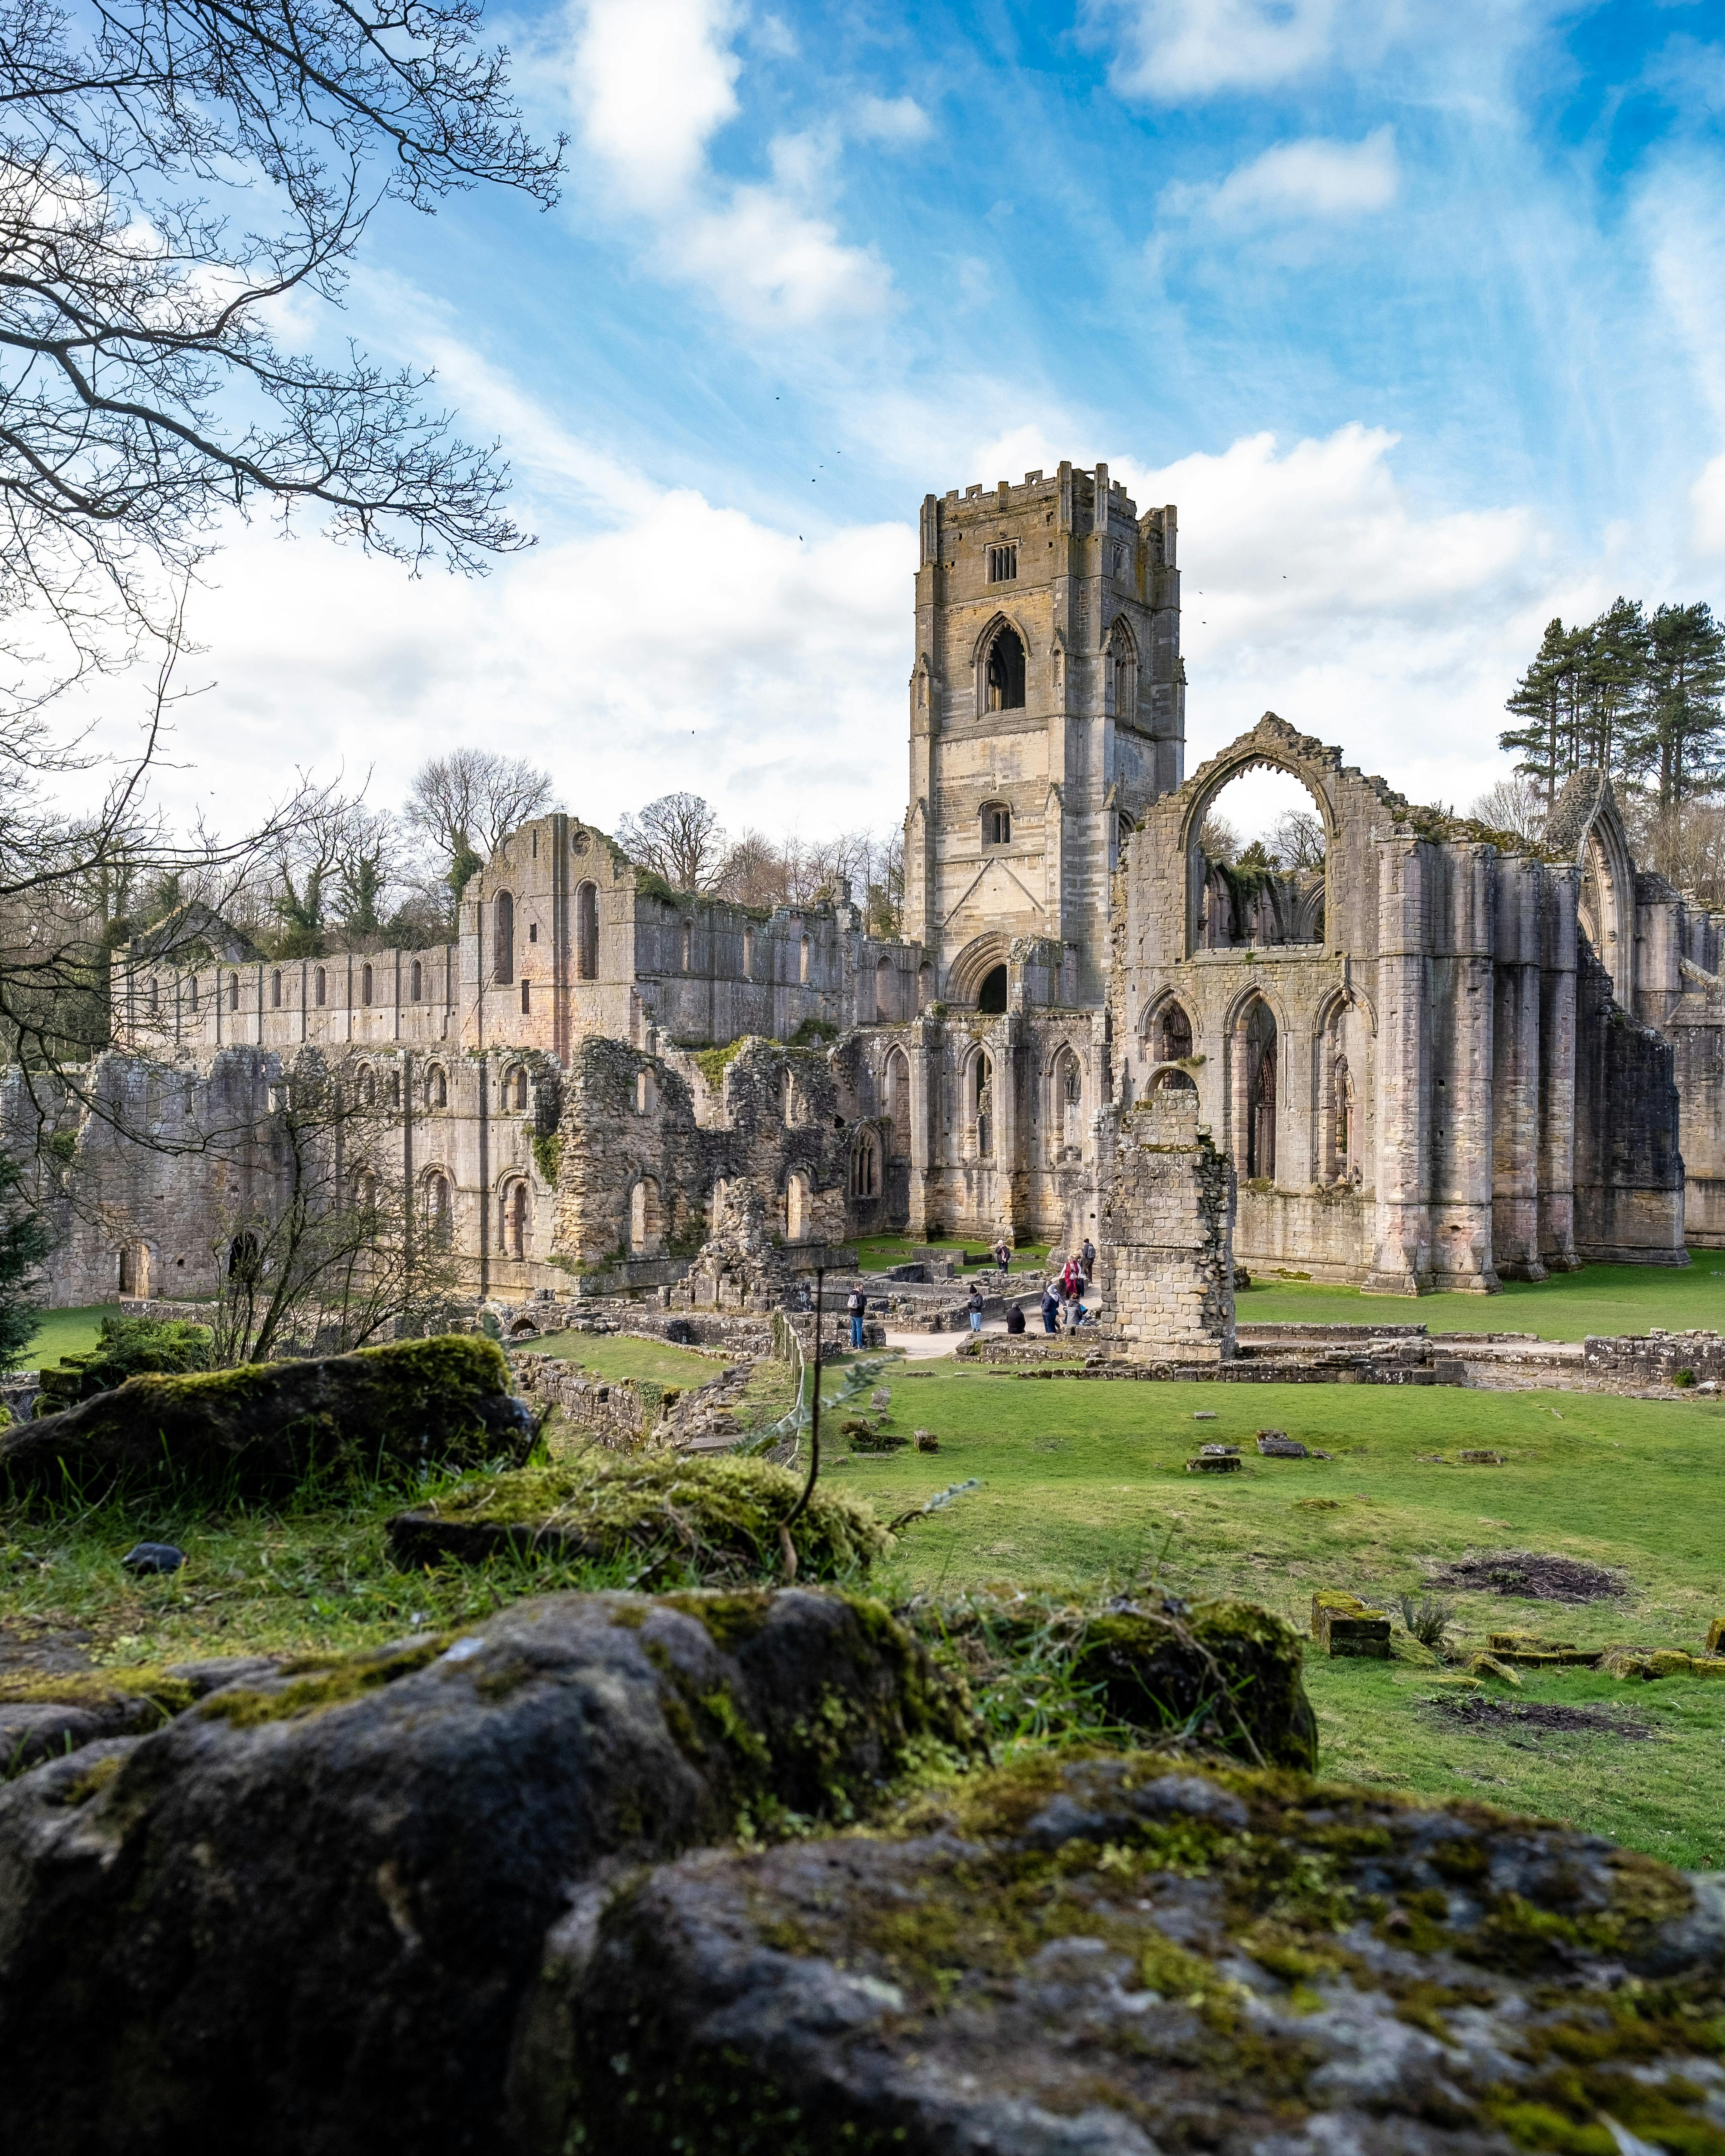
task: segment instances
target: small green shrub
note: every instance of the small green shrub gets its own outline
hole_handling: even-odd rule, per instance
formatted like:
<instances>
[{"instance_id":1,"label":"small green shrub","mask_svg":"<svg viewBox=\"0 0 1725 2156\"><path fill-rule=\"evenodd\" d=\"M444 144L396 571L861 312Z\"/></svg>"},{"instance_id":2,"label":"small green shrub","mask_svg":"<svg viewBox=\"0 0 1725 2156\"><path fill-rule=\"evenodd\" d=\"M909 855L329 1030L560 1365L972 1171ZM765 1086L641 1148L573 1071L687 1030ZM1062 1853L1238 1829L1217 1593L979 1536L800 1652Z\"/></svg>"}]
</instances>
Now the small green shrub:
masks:
<instances>
[{"instance_id":1,"label":"small green shrub","mask_svg":"<svg viewBox=\"0 0 1725 2156\"><path fill-rule=\"evenodd\" d=\"M214 1337L209 1327L190 1321L105 1317L101 1322L99 1345L90 1353L64 1357L59 1366L43 1369L38 1413L49 1414L119 1386L128 1378L141 1374L180 1376L211 1368Z\"/></svg>"}]
</instances>

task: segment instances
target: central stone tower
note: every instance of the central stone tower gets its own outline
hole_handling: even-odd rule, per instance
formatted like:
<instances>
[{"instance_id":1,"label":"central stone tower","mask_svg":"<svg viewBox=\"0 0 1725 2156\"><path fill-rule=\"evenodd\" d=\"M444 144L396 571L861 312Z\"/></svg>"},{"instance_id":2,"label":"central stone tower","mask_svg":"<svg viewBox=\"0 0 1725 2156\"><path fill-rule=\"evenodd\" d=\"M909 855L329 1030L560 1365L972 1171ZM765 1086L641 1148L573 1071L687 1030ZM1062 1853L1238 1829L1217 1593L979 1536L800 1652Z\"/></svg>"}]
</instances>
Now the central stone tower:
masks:
<instances>
[{"instance_id":1,"label":"central stone tower","mask_svg":"<svg viewBox=\"0 0 1725 2156\"><path fill-rule=\"evenodd\" d=\"M916 587L916 655L911 681L910 805L906 834L906 935L922 942L936 970L935 994L953 1005L1004 1009L1009 989L1022 986L1029 1000L1101 1004L1109 961L1109 884L1122 840L1149 802L1179 786L1183 776L1183 696L1174 507L1138 511L1104 464L1090 472L1063 462L1055 475L924 498ZM1015 942L1039 938L1045 947L1028 957Z\"/></svg>"}]
</instances>

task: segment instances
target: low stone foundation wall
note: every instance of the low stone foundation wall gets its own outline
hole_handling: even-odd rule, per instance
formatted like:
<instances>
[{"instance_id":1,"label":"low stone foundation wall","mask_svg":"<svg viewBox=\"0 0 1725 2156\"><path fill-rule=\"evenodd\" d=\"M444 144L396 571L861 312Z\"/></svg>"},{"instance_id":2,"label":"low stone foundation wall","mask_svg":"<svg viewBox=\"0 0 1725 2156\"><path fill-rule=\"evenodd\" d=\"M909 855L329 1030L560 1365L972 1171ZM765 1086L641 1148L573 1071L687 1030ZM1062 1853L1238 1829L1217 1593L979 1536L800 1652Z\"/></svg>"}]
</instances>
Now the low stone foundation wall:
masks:
<instances>
[{"instance_id":1,"label":"low stone foundation wall","mask_svg":"<svg viewBox=\"0 0 1725 2156\"><path fill-rule=\"evenodd\" d=\"M1714 1331L1678 1332L1653 1332L1647 1335L1618 1337L1589 1337L1584 1343L1584 1365L1589 1389L1614 1391L1715 1390L1725 1381L1725 1338Z\"/></svg>"}]
</instances>

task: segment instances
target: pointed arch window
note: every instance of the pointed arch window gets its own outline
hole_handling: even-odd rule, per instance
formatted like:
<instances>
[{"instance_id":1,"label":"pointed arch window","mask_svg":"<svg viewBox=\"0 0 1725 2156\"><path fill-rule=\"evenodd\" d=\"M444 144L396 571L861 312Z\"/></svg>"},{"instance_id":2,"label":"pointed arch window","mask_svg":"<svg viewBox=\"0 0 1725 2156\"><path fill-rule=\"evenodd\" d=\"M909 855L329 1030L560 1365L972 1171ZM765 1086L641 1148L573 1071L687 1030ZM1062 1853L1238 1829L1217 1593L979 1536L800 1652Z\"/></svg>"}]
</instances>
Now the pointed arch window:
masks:
<instances>
[{"instance_id":1,"label":"pointed arch window","mask_svg":"<svg viewBox=\"0 0 1725 2156\"><path fill-rule=\"evenodd\" d=\"M1011 842L1012 824L1010 806L1001 802L991 802L984 804L980 813L982 844L986 847L1006 845Z\"/></svg>"},{"instance_id":2,"label":"pointed arch window","mask_svg":"<svg viewBox=\"0 0 1725 2156\"><path fill-rule=\"evenodd\" d=\"M501 984L511 984L514 980L515 919L512 894L500 891L494 901L494 973L495 980Z\"/></svg>"},{"instance_id":3,"label":"pointed arch window","mask_svg":"<svg viewBox=\"0 0 1725 2156\"><path fill-rule=\"evenodd\" d=\"M1024 643L1010 624L1003 624L991 643L984 671L985 708L988 712L1025 707L1026 660Z\"/></svg>"},{"instance_id":4,"label":"pointed arch window","mask_svg":"<svg viewBox=\"0 0 1725 2156\"><path fill-rule=\"evenodd\" d=\"M596 885L586 880L578 886L576 896L576 954L578 978L590 980L597 978L598 942Z\"/></svg>"}]
</instances>

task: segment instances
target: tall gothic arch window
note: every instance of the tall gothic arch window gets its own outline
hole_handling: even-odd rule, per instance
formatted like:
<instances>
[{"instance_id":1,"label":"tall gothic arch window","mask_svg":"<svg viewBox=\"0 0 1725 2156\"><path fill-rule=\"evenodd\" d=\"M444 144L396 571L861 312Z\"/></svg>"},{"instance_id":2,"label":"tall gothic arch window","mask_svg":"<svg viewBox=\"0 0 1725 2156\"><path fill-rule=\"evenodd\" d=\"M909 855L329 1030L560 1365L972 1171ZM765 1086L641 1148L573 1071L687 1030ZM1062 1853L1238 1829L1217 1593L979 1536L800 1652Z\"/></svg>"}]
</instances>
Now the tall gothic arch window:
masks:
<instances>
[{"instance_id":1,"label":"tall gothic arch window","mask_svg":"<svg viewBox=\"0 0 1725 2156\"><path fill-rule=\"evenodd\" d=\"M1136 718L1137 708L1138 660L1136 647L1124 620L1115 624L1110 642L1110 661L1114 711L1117 719L1131 721Z\"/></svg>"},{"instance_id":2,"label":"tall gothic arch window","mask_svg":"<svg viewBox=\"0 0 1725 2156\"><path fill-rule=\"evenodd\" d=\"M576 942L577 973L578 978L592 980L597 978L598 937L596 885L588 880L578 886L576 897Z\"/></svg>"},{"instance_id":3,"label":"tall gothic arch window","mask_svg":"<svg viewBox=\"0 0 1725 2156\"><path fill-rule=\"evenodd\" d=\"M1026 659L1024 647L1016 631L1009 624L1003 624L992 641L985 666L985 708L989 711L1024 708L1025 705Z\"/></svg>"},{"instance_id":4,"label":"tall gothic arch window","mask_svg":"<svg viewBox=\"0 0 1725 2156\"><path fill-rule=\"evenodd\" d=\"M497 894L494 901L494 975L499 983L513 983L514 976L515 920L512 895L506 891Z\"/></svg>"},{"instance_id":5,"label":"tall gothic arch window","mask_svg":"<svg viewBox=\"0 0 1725 2156\"><path fill-rule=\"evenodd\" d=\"M1276 1121L1279 1078L1277 1030L1273 1013L1262 998L1255 998L1241 1015L1236 1031L1235 1101L1237 1125L1245 1137L1245 1170L1248 1179L1273 1179L1276 1174Z\"/></svg>"}]
</instances>

